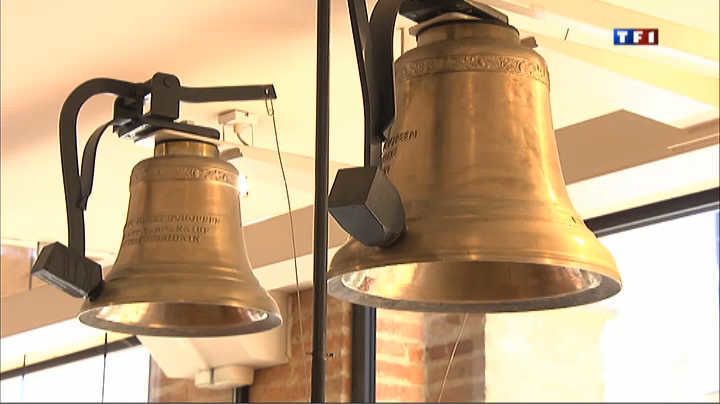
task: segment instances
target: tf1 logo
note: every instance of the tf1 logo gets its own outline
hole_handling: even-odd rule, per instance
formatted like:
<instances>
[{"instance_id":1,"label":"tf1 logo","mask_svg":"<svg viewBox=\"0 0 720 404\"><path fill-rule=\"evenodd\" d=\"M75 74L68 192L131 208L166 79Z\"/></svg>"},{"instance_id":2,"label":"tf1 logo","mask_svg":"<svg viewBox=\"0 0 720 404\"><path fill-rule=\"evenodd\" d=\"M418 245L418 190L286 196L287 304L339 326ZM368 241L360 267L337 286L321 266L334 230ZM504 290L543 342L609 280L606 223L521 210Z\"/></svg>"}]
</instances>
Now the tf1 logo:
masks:
<instances>
[{"instance_id":1,"label":"tf1 logo","mask_svg":"<svg viewBox=\"0 0 720 404\"><path fill-rule=\"evenodd\" d=\"M658 45L659 37L659 33L657 28L653 29L645 28L640 29L636 28L615 28L613 31L614 41L614 45Z\"/></svg>"}]
</instances>

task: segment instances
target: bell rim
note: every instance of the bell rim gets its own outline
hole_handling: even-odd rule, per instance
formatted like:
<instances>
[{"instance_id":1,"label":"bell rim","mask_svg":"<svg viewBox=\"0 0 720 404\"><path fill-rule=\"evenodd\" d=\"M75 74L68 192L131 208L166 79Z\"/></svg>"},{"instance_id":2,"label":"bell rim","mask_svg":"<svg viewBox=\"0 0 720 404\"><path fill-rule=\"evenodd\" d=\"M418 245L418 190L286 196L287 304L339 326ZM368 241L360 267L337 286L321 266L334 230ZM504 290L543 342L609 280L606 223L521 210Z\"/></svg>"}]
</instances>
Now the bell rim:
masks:
<instances>
[{"instance_id":1,"label":"bell rim","mask_svg":"<svg viewBox=\"0 0 720 404\"><path fill-rule=\"evenodd\" d=\"M445 264L470 262L485 263L496 262L541 265L577 269L597 275L601 281L596 287L559 295L515 300L504 302L476 302L462 303L443 301L424 301L389 298L362 292L345 285L342 279L344 275L363 271L413 263L434 263L441 262L434 257L424 259L414 256L412 260L387 260L377 265L370 265L357 264L353 267L340 270L332 268L339 253L332 260L328 274L327 287L328 294L336 298L355 304L385 309L424 312L436 312L461 313L465 312L492 313L534 311L566 308L599 302L615 295L622 290L622 280L616 266L610 267L588 263L580 263L575 261L546 258L533 260L526 257L521 260L496 257L492 259L486 254L469 260L469 254L457 254L453 257L443 256Z\"/></svg>"},{"instance_id":2,"label":"bell rim","mask_svg":"<svg viewBox=\"0 0 720 404\"><path fill-rule=\"evenodd\" d=\"M250 334L271 330L284 324L280 311L262 309L241 305L218 302L209 303L176 301L170 302L153 301L151 302L125 302L99 305L81 309L77 316L78 320L85 325L109 331L133 335L171 337L217 337ZM194 304L252 310L266 314L263 320L237 325L206 327L196 327L180 326L155 328L143 326L136 326L100 319L97 315L103 308L123 306L131 304Z\"/></svg>"},{"instance_id":3,"label":"bell rim","mask_svg":"<svg viewBox=\"0 0 720 404\"><path fill-rule=\"evenodd\" d=\"M340 276L328 280L328 293L334 297L354 304L373 307L381 309L410 311L418 312L455 313L502 313L525 312L569 308L595 303L611 297L619 293L622 287L620 282L600 274L601 283L594 288L559 296L519 300L504 302L462 303L443 301L423 301L394 299L360 292L345 285Z\"/></svg>"},{"instance_id":4,"label":"bell rim","mask_svg":"<svg viewBox=\"0 0 720 404\"><path fill-rule=\"evenodd\" d=\"M470 262L485 263L496 262L543 265L578 269L594 273L613 280L621 285L622 281L617 266L611 256L609 258L612 266L599 265L588 261L583 262L562 257L540 257L529 254L522 256L517 255L513 256L480 252L467 251L459 254L442 253L443 262L454 263ZM343 250L353 243L360 243L352 238L339 249L331 261L328 272L328 282L333 279L350 273L377 268L413 263L435 263L440 261L436 255L421 255L410 257L387 258L381 261L370 263L357 264L341 269L336 268L338 257L342 257Z\"/></svg>"}]
</instances>

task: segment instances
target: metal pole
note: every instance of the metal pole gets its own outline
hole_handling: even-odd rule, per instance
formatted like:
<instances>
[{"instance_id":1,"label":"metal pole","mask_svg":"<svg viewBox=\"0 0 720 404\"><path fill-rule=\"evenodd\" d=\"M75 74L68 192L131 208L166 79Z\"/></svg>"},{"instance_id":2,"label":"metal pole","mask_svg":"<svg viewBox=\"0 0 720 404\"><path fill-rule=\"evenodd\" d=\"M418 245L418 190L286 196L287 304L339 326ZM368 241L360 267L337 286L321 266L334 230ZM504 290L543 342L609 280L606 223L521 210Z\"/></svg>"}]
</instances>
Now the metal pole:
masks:
<instances>
[{"instance_id":1,"label":"metal pole","mask_svg":"<svg viewBox=\"0 0 720 404\"><path fill-rule=\"evenodd\" d=\"M376 356L376 312L375 308L358 305L352 305L352 369L351 402L356 403L371 403L375 402L376 389L375 390L376 370L375 362Z\"/></svg>"},{"instance_id":2,"label":"metal pole","mask_svg":"<svg viewBox=\"0 0 720 404\"><path fill-rule=\"evenodd\" d=\"M248 403L250 402L249 398L250 394L250 386L242 386L240 387L236 387L234 391L234 403Z\"/></svg>"},{"instance_id":3,"label":"metal pole","mask_svg":"<svg viewBox=\"0 0 720 404\"><path fill-rule=\"evenodd\" d=\"M326 320L326 301L327 295L326 288L328 221L329 119L329 62L330 0L317 0L317 67L316 86L316 131L314 231L313 270L313 288L314 292L313 313L313 337L311 391L311 403L325 403Z\"/></svg>"}]
</instances>

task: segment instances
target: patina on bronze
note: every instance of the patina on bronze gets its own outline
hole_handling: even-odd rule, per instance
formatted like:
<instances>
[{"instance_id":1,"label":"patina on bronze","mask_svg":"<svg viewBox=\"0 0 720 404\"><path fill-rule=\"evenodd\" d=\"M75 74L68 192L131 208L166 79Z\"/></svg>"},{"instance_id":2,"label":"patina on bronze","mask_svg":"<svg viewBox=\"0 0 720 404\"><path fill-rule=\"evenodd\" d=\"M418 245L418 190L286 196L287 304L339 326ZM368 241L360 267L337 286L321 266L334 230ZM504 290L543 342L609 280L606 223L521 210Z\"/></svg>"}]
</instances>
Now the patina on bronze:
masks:
<instances>
[{"instance_id":1,"label":"patina on bronze","mask_svg":"<svg viewBox=\"0 0 720 404\"><path fill-rule=\"evenodd\" d=\"M352 238L333 257L328 276L328 290L331 295L359 304L394 309L449 312L493 312L538 310L573 306L598 301L620 292L621 280L613 257L588 228L569 201L558 157L549 100L549 76L543 57L521 44L517 29L498 21L491 22L453 13L417 25L418 47L402 55L395 63L396 116L382 155L382 168L399 191L406 213L406 233L390 247L369 247Z\"/></svg>"},{"instance_id":2,"label":"patina on bronze","mask_svg":"<svg viewBox=\"0 0 720 404\"><path fill-rule=\"evenodd\" d=\"M155 156L136 164L131 175L129 209L122 242L116 262L105 278L103 289L96 300L86 300L79 316L80 321L91 326L124 333L142 335L200 337L232 335L259 332L281 325L281 316L275 301L261 286L253 274L245 249L237 184L238 172L233 165L219 158L218 147L201 141L185 140L166 131L156 135Z\"/></svg>"}]
</instances>

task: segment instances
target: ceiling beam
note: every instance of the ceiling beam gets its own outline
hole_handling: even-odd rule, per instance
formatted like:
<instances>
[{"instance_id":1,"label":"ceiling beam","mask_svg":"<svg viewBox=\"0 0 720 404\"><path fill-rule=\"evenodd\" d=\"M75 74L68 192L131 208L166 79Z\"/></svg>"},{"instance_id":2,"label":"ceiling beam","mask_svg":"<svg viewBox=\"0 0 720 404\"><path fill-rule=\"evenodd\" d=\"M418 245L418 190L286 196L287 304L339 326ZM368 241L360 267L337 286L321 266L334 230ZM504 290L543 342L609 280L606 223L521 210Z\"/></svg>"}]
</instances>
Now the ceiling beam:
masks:
<instances>
[{"instance_id":1,"label":"ceiling beam","mask_svg":"<svg viewBox=\"0 0 720 404\"><path fill-rule=\"evenodd\" d=\"M532 3L531 9L543 11L610 30L614 28L658 28L660 45L705 58L712 61L717 61L719 53L719 40L717 35L696 28L660 18L597 0L543 0Z\"/></svg>"},{"instance_id":2,"label":"ceiling beam","mask_svg":"<svg viewBox=\"0 0 720 404\"><path fill-rule=\"evenodd\" d=\"M673 65L660 63L638 57L621 54L610 50L600 49L567 41L538 33L532 33L540 46L555 50L575 58L623 75L688 97L716 108L719 106L720 82L717 78L691 72Z\"/></svg>"}]
</instances>

